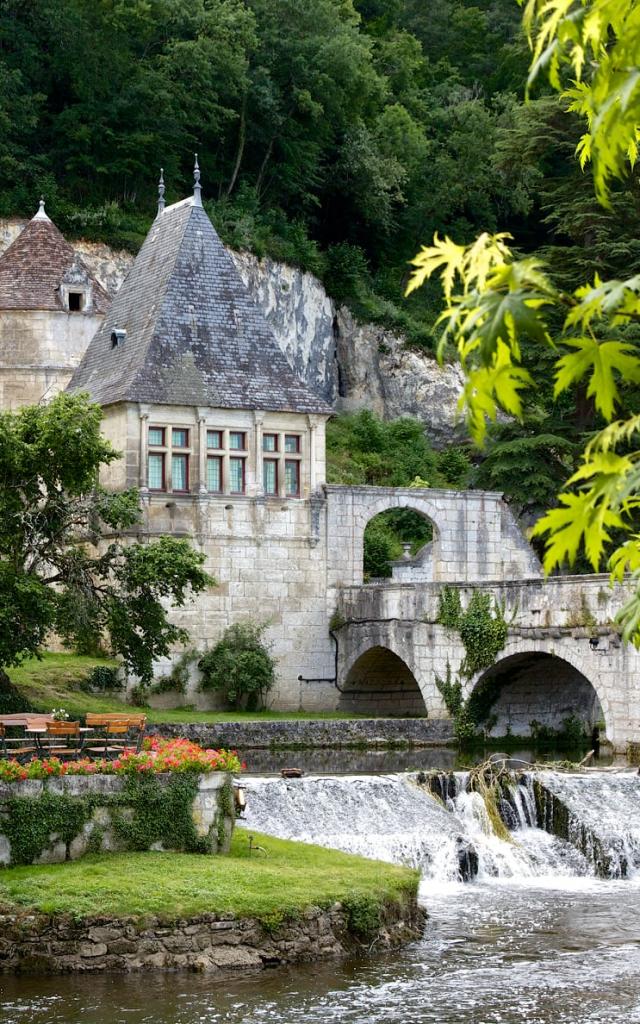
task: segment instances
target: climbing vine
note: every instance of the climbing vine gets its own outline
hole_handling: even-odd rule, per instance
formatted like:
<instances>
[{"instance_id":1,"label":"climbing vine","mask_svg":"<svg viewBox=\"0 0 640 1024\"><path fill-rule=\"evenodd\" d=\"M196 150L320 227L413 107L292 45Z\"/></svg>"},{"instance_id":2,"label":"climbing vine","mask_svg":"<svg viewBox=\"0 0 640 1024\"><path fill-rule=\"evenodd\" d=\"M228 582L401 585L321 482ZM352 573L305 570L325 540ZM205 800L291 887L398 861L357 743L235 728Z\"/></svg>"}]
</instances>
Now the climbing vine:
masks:
<instances>
[{"instance_id":1,"label":"climbing vine","mask_svg":"<svg viewBox=\"0 0 640 1024\"><path fill-rule=\"evenodd\" d=\"M7 803L8 818L0 823L0 829L10 842L11 848L12 864L31 864L51 843L51 836L55 834L67 845L80 833L93 814L96 799L89 797L81 799L45 792L38 798L11 798Z\"/></svg>"},{"instance_id":2,"label":"climbing vine","mask_svg":"<svg viewBox=\"0 0 640 1024\"><path fill-rule=\"evenodd\" d=\"M233 790L230 781L226 781L221 791L217 819L209 836L199 836L192 815L192 805L198 791L198 773L185 772L173 775L163 786L158 778L148 772L127 777L121 794L89 794L83 797L72 797L45 792L37 798L15 797L6 802L7 816L0 823L0 831L9 839L13 864L30 864L51 845L51 836L56 835L68 846L90 820L98 807L109 809L112 829L119 844L125 849L141 851L149 849L154 843L162 843L164 847L191 853L209 853L215 843L221 847L226 837L225 816L234 817ZM98 849L104 831L103 826L95 826L88 841L89 850Z\"/></svg>"},{"instance_id":3,"label":"climbing vine","mask_svg":"<svg viewBox=\"0 0 640 1024\"><path fill-rule=\"evenodd\" d=\"M465 654L454 681L449 663L444 680L436 674L436 685L454 722L456 738L462 743L470 741L475 737L478 727L488 719L492 708L500 693L501 683L496 677L490 677L483 679L465 701L463 694L463 679L470 679L477 673L492 666L506 643L508 631L503 609L495 604L490 594L475 590L466 609L462 608L459 589L445 586L440 593L438 613L436 621L447 628L457 631L464 647Z\"/></svg>"},{"instance_id":4,"label":"climbing vine","mask_svg":"<svg viewBox=\"0 0 640 1024\"><path fill-rule=\"evenodd\" d=\"M228 778L224 784L220 793L218 805L218 815L216 821L216 832L218 848L223 848L226 837L225 818L233 821L235 817L235 809L233 787L230 780Z\"/></svg>"},{"instance_id":5,"label":"climbing vine","mask_svg":"<svg viewBox=\"0 0 640 1024\"><path fill-rule=\"evenodd\" d=\"M436 621L448 628L456 630L459 634L465 650L465 656L459 671L463 677L470 678L478 672L493 665L499 652L503 649L506 643L508 632L503 609L495 605L490 594L475 590L466 609L462 609L459 590L445 586L439 596L439 607Z\"/></svg>"},{"instance_id":6,"label":"climbing vine","mask_svg":"<svg viewBox=\"0 0 640 1024\"><path fill-rule=\"evenodd\" d=\"M119 842L128 849L140 851L146 850L155 843L162 843L165 847L195 853L207 853L210 847L206 837L198 836L190 810L198 790L197 776L191 772L171 777L164 786L151 774L142 773L126 779L124 791L119 797L112 816L113 829Z\"/></svg>"}]
</instances>

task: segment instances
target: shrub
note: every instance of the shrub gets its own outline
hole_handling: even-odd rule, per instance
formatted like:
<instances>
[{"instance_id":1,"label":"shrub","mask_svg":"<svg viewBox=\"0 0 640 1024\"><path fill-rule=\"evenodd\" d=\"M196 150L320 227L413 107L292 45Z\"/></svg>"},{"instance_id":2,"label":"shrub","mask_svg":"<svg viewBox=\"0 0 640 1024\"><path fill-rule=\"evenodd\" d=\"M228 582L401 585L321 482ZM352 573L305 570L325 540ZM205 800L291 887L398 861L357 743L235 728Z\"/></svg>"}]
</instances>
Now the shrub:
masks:
<instances>
[{"instance_id":1,"label":"shrub","mask_svg":"<svg viewBox=\"0 0 640 1024\"><path fill-rule=\"evenodd\" d=\"M263 635L267 627L266 623L261 624L251 621L234 624L227 629L218 643L200 659L198 666L202 674L201 689L220 691L231 706L239 706L244 703L247 709L252 710L263 706L267 694L275 683L275 662L270 653L270 647L263 642Z\"/></svg>"},{"instance_id":2,"label":"shrub","mask_svg":"<svg viewBox=\"0 0 640 1024\"><path fill-rule=\"evenodd\" d=\"M107 691L121 690L123 687L123 683L120 677L118 668L113 666L95 666L81 686L82 690L98 691L102 692Z\"/></svg>"},{"instance_id":3,"label":"shrub","mask_svg":"<svg viewBox=\"0 0 640 1024\"><path fill-rule=\"evenodd\" d=\"M181 694L185 694L189 680L189 673L190 665L199 659L199 653L193 649L188 649L182 653L178 659L173 665L169 673L158 678L150 688L150 692L154 694L161 694L169 692L173 692Z\"/></svg>"}]
</instances>

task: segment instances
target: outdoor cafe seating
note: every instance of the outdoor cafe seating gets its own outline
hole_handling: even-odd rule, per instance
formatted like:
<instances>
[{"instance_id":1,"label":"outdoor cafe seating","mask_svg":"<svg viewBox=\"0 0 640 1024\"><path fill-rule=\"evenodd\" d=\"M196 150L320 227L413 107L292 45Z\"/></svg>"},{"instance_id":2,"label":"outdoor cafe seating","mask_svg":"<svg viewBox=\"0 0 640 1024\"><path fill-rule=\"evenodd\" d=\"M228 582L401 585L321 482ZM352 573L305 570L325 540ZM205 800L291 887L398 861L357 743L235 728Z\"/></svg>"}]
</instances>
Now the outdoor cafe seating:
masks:
<instances>
[{"instance_id":1,"label":"outdoor cafe seating","mask_svg":"<svg viewBox=\"0 0 640 1024\"><path fill-rule=\"evenodd\" d=\"M56 757L62 760L73 760L81 757L114 759L127 750L140 751L145 734L146 718L145 714L120 712L99 714L87 713L84 727L79 721L54 721L52 715L17 714L0 716L0 758L17 760L23 763L36 758Z\"/></svg>"}]
</instances>

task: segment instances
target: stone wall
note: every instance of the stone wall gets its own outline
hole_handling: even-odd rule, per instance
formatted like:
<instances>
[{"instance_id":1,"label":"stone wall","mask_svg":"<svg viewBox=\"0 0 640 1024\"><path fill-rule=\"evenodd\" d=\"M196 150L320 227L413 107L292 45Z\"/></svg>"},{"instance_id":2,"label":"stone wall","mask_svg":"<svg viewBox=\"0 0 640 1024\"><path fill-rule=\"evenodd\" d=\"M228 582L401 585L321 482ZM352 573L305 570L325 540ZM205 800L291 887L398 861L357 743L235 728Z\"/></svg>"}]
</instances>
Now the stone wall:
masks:
<instances>
[{"instance_id":1,"label":"stone wall","mask_svg":"<svg viewBox=\"0 0 640 1024\"><path fill-rule=\"evenodd\" d=\"M512 726L523 732L522 723L534 719L557 727L564 717L585 712L585 720L594 722L601 716L606 726L606 738L621 752L640 735L640 653L634 646L622 643L613 621L631 593L627 584L611 586L607 575L486 581L472 587L468 582L448 583L458 589L465 608L475 589L491 594L502 609L508 626L508 641L496 660L496 669L513 674L512 669L522 670L524 657L531 667L526 698L511 701ZM457 632L437 624L438 604L442 583L401 584L391 583L337 589L337 616L344 624L336 632L338 640L338 680L343 684L358 661L375 647L391 652L404 661L420 688L429 717L444 718L447 714L435 677L445 678L448 666L455 677L466 654ZM563 693L571 669L588 684ZM485 673L463 680L467 696ZM501 712L503 724L507 723L509 696L506 692ZM552 656L552 663L539 656Z\"/></svg>"},{"instance_id":2,"label":"stone wall","mask_svg":"<svg viewBox=\"0 0 640 1024\"><path fill-rule=\"evenodd\" d=\"M6 824L11 820L11 801L21 799L36 801L48 796L69 798L78 802L91 800L90 815L76 835L65 840L58 832L51 832L48 844L34 860L35 864L47 864L79 859L88 852L118 851L125 848L119 839L113 826L114 805L118 800L118 812L124 816L133 814L126 802L126 778L122 776L101 775L87 776L68 775L41 780L26 780L12 783L0 782L0 867L12 865L12 848ZM229 814L223 794L226 785L231 783L231 777L224 773L209 773L198 776L198 790L191 807L191 814L197 835L205 840L212 853L228 851L235 822L234 814ZM159 774L153 776L161 787L168 787L176 776ZM165 849L161 843L153 843L153 849Z\"/></svg>"},{"instance_id":3,"label":"stone wall","mask_svg":"<svg viewBox=\"0 0 640 1024\"><path fill-rule=\"evenodd\" d=\"M284 924L276 930L268 930L255 918L239 919L230 914L206 914L171 922L147 916L143 919L104 917L77 919L0 906L0 973L136 972L140 971L180 969L201 972L244 971L365 952L370 948L389 949L419 938L423 932L426 915L414 899L404 902L388 901L384 907L382 926L364 942L351 928L348 911L338 902L325 911L311 906L297 919Z\"/></svg>"},{"instance_id":4,"label":"stone wall","mask_svg":"<svg viewBox=\"0 0 640 1024\"><path fill-rule=\"evenodd\" d=\"M428 573L422 559L418 558L414 580L410 562L402 566L402 582L424 582L426 578L437 581L494 581L522 577L541 576L541 568L533 551L518 528L513 515L499 493L480 491L452 491L429 489L330 486L326 488L328 500L327 534L331 539L329 554L329 584L342 589L362 582L364 532L368 522L379 513L394 508L411 508L433 523L434 537L426 552L431 565Z\"/></svg>"},{"instance_id":5,"label":"stone wall","mask_svg":"<svg viewBox=\"0 0 640 1024\"><path fill-rule=\"evenodd\" d=\"M243 752L252 748L331 748L367 746L380 748L403 744L418 747L444 744L453 740L452 722L444 720L378 718L374 719L346 719L281 721L277 720L207 723L148 723L147 734L165 737L185 737L206 747L238 749Z\"/></svg>"}]
</instances>

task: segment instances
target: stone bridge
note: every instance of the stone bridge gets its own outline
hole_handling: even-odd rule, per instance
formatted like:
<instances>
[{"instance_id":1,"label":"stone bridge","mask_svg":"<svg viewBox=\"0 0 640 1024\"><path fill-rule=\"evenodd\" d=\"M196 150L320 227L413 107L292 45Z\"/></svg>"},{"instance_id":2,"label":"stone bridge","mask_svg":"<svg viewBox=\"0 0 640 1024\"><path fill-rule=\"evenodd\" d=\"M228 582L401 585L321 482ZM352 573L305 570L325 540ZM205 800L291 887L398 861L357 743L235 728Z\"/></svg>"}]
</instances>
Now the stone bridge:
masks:
<instances>
[{"instance_id":1,"label":"stone bridge","mask_svg":"<svg viewBox=\"0 0 640 1024\"><path fill-rule=\"evenodd\" d=\"M456 679L465 654L458 632L438 624L439 597L444 586L457 588L464 608L476 590L491 594L509 626L506 644L492 667L462 682L467 696L489 676L500 681L500 695L492 710L492 735L528 735L541 728L560 729L567 718L579 718L587 728L597 728L618 751L640 738L640 651L621 642L614 620L630 593L626 584L610 587L608 575L543 577L539 562L498 493L425 490L329 487L328 518L330 599L334 607L333 634L337 642L337 683L341 692L340 707L367 713L420 714L440 718L448 716L435 677L446 678L448 669ZM364 530L372 517L389 508L412 508L433 523L433 540L415 556L394 564L392 580L363 583L362 560Z\"/></svg>"}]
</instances>

